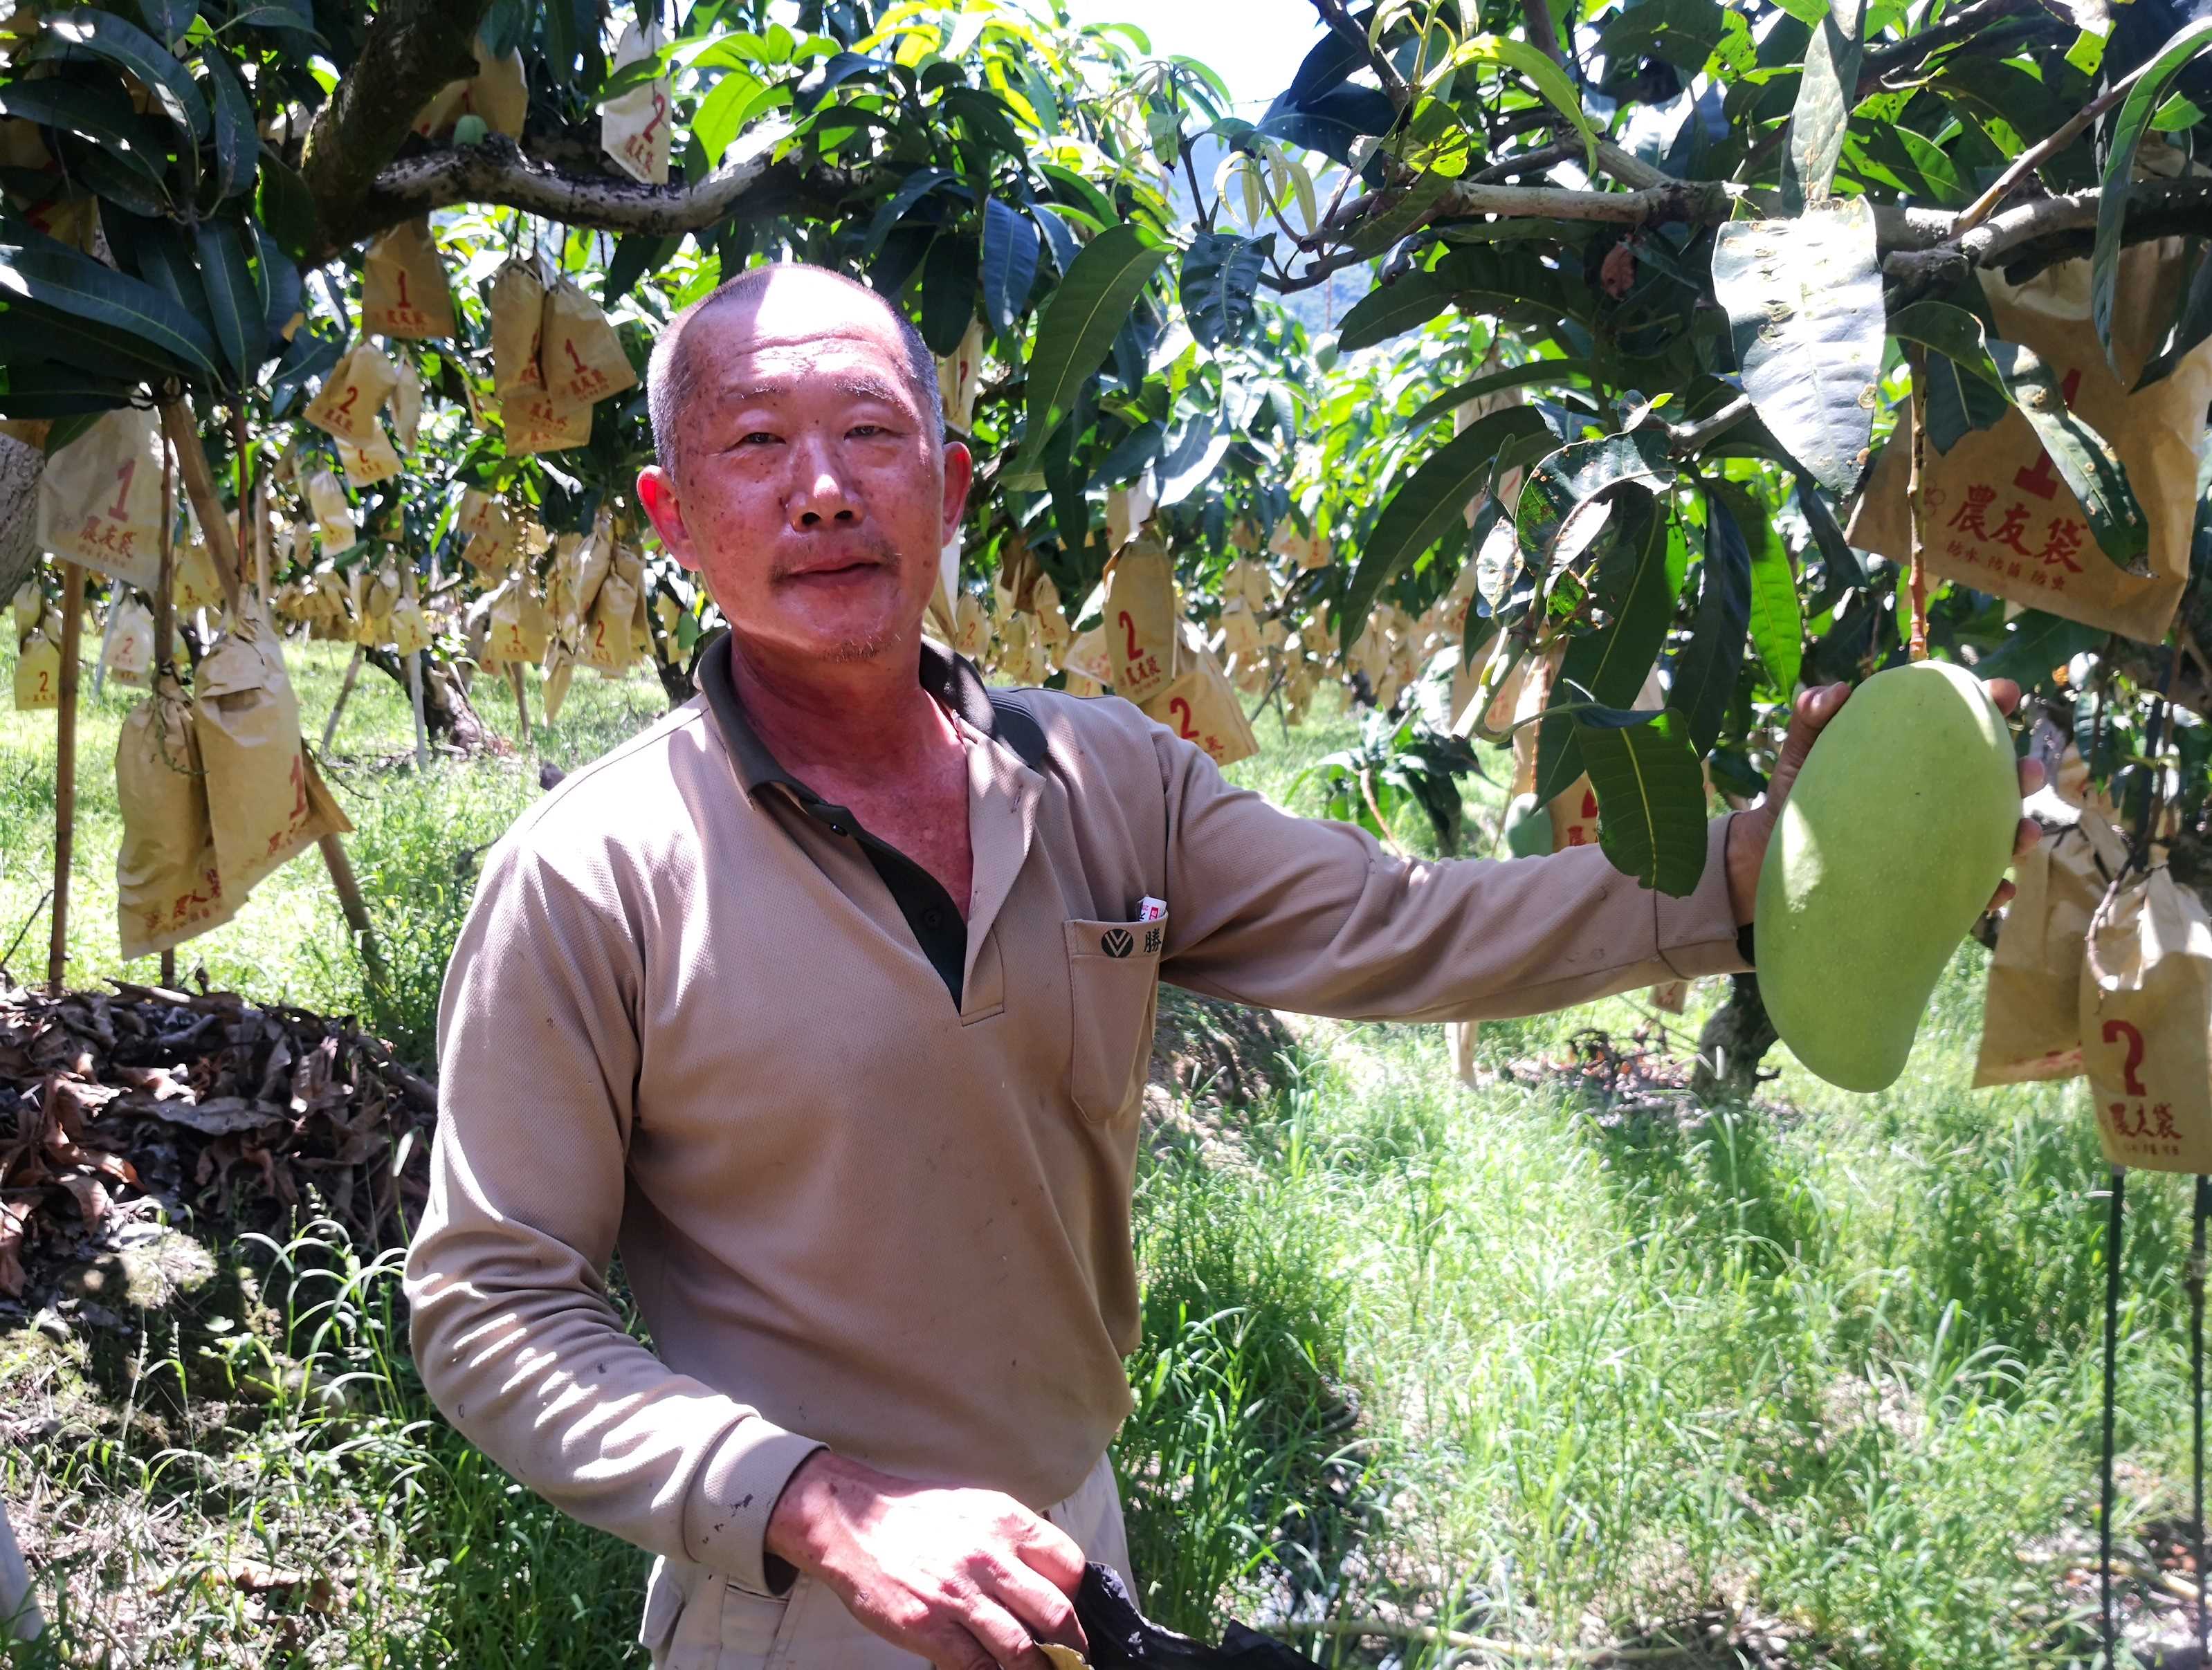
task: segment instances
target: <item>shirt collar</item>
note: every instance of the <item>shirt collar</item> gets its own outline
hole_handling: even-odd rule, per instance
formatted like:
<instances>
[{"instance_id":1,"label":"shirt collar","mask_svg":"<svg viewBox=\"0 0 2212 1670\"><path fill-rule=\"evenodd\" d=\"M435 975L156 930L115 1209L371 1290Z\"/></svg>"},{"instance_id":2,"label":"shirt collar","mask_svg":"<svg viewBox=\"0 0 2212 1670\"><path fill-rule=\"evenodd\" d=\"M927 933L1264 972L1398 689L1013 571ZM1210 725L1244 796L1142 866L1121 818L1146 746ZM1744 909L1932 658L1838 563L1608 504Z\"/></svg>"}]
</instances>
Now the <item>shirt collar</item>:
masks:
<instances>
[{"instance_id":1,"label":"shirt collar","mask_svg":"<svg viewBox=\"0 0 2212 1670\"><path fill-rule=\"evenodd\" d=\"M749 795L769 785L782 785L805 803L820 798L782 766L753 728L736 691L731 670L728 629L723 628L703 644L699 659L697 681ZM920 685L977 733L1001 741L1000 715L975 666L966 659L925 638L921 647L918 677Z\"/></svg>"}]
</instances>

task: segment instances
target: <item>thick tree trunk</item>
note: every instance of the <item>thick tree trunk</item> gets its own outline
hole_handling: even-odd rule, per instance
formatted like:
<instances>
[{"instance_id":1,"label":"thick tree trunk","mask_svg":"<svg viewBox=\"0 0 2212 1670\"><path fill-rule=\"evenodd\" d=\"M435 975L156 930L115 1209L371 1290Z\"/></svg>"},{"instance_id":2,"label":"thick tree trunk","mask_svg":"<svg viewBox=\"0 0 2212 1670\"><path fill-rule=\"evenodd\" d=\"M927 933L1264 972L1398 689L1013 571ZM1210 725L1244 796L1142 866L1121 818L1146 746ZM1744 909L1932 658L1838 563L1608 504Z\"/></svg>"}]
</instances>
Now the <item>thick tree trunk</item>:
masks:
<instances>
[{"instance_id":1,"label":"thick tree trunk","mask_svg":"<svg viewBox=\"0 0 2212 1670\"><path fill-rule=\"evenodd\" d=\"M1732 988L1727 1002L1710 1017L1699 1037L1691 1085L1692 1095L1703 1103L1747 1100L1757 1089L1759 1064L1778 1037L1764 1006L1755 974L1741 974L1731 976Z\"/></svg>"},{"instance_id":2,"label":"thick tree trunk","mask_svg":"<svg viewBox=\"0 0 2212 1670\"><path fill-rule=\"evenodd\" d=\"M426 656L423 691L425 726L431 743L465 755L504 751L507 744L483 722L453 667ZM391 651L378 649L368 651L364 659L406 689L407 676L404 661Z\"/></svg>"}]
</instances>

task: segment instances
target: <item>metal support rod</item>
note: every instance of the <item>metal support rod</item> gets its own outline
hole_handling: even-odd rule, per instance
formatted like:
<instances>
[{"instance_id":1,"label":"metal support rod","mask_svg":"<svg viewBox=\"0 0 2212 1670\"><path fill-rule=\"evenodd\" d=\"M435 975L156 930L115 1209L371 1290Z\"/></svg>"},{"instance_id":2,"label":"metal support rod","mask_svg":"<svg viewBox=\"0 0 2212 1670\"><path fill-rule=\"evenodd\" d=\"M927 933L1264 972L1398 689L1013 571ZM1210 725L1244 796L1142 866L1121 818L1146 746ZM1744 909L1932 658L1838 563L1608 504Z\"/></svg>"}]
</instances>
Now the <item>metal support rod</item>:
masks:
<instances>
[{"instance_id":1,"label":"metal support rod","mask_svg":"<svg viewBox=\"0 0 2212 1670\"><path fill-rule=\"evenodd\" d=\"M418 648L405 657L415 733L417 774L428 773L429 757L424 705L425 652ZM401 564L402 596L410 602L417 600L416 578L411 559Z\"/></svg>"},{"instance_id":2,"label":"metal support rod","mask_svg":"<svg viewBox=\"0 0 2212 1670\"><path fill-rule=\"evenodd\" d=\"M63 626L57 721L56 828L52 932L47 978L50 990L58 994L64 989L67 957L68 913L74 832L77 707L85 574L82 565L64 563Z\"/></svg>"},{"instance_id":3,"label":"metal support rod","mask_svg":"<svg viewBox=\"0 0 2212 1670\"><path fill-rule=\"evenodd\" d=\"M161 680L172 663L174 629L173 584L173 536L175 513L175 458L167 431L162 434L162 504L157 586L153 602L152 689L158 700ZM168 947L160 953L160 981L164 989L175 989L175 951Z\"/></svg>"},{"instance_id":4,"label":"metal support rod","mask_svg":"<svg viewBox=\"0 0 2212 1670\"><path fill-rule=\"evenodd\" d=\"M2192 1393L2192 1576L2198 1588L2196 1613L2196 1631L2200 1666L2212 1652L2212 1612L2208 1612L2204 1496L2205 1424L2203 1332L2208 1218L2212 1217L2212 1176L2198 1175L2195 1181L2191 1250L2187 1280L2191 1312L2191 1356Z\"/></svg>"},{"instance_id":5,"label":"metal support rod","mask_svg":"<svg viewBox=\"0 0 2212 1670\"><path fill-rule=\"evenodd\" d=\"M2104 1345L2099 1575L2105 1670L2118 1670L2118 1637L2113 1607L2112 1556L2112 1522L2116 1502L2114 1478L2117 1389L2117 1360L2125 1170L2116 1164L2110 1170L2106 1254L2107 1266Z\"/></svg>"}]
</instances>

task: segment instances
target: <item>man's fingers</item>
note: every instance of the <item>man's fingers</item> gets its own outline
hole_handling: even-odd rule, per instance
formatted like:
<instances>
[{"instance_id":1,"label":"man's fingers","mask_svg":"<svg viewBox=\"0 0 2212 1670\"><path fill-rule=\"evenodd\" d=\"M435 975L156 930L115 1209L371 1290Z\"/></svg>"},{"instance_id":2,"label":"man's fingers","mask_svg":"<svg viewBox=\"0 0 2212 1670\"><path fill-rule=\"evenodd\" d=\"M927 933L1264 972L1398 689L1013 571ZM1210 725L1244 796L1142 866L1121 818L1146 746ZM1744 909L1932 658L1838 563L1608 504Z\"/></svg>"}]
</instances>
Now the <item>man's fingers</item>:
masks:
<instances>
[{"instance_id":1,"label":"man's fingers","mask_svg":"<svg viewBox=\"0 0 2212 1670\"><path fill-rule=\"evenodd\" d=\"M2008 879L2001 882L1985 910L1985 914L2002 909L2016 896L2017 890L2015 884Z\"/></svg>"},{"instance_id":2,"label":"man's fingers","mask_svg":"<svg viewBox=\"0 0 2212 1670\"><path fill-rule=\"evenodd\" d=\"M977 1661L980 1665L1000 1667L1000 1670L1049 1670L1049 1661L1036 1649L1034 1634L996 1600L981 1593L968 1602L962 1626L981 1646L987 1656Z\"/></svg>"},{"instance_id":3,"label":"man's fingers","mask_svg":"<svg viewBox=\"0 0 2212 1670\"><path fill-rule=\"evenodd\" d=\"M2021 790L2023 799L2033 794L2043 787L2048 778L2047 768L2040 757L2031 756L2021 760L2019 764L2019 779Z\"/></svg>"},{"instance_id":4,"label":"man's fingers","mask_svg":"<svg viewBox=\"0 0 2212 1670\"><path fill-rule=\"evenodd\" d=\"M2009 679L1997 678L1986 681L1985 687L1989 694L2002 712L2008 716L2016 711L2021 700L2022 693L2018 683Z\"/></svg>"},{"instance_id":5,"label":"man's fingers","mask_svg":"<svg viewBox=\"0 0 2212 1670\"><path fill-rule=\"evenodd\" d=\"M2043 839L2043 831L2040 825L2033 817L2022 817L2017 826L2013 856L2015 860L2024 856Z\"/></svg>"},{"instance_id":6,"label":"man's fingers","mask_svg":"<svg viewBox=\"0 0 2212 1670\"><path fill-rule=\"evenodd\" d=\"M1085 1566L1085 1556L1079 1546L1060 1527L1041 1516L1036 1516L1022 1527L1013 1540L1022 1560L1061 1593L1073 1595L1083 1580Z\"/></svg>"},{"instance_id":7,"label":"man's fingers","mask_svg":"<svg viewBox=\"0 0 2212 1670\"><path fill-rule=\"evenodd\" d=\"M1000 1574L994 1584L994 1596L1037 1641L1047 1641L1086 1652L1087 1642L1072 1602L1066 1594L1027 1564L1014 1561Z\"/></svg>"}]
</instances>

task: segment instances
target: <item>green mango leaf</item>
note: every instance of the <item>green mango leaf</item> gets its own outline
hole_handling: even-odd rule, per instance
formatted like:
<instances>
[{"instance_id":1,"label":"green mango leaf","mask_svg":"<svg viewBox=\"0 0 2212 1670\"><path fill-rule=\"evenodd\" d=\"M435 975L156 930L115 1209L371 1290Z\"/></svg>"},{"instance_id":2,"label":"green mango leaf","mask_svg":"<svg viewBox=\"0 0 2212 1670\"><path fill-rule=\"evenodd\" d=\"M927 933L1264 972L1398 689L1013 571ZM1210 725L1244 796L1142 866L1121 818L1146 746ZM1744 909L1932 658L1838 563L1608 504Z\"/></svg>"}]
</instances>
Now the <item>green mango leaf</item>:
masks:
<instances>
[{"instance_id":1,"label":"green mango leaf","mask_svg":"<svg viewBox=\"0 0 2212 1670\"><path fill-rule=\"evenodd\" d=\"M2092 316L2099 340L2116 373L2118 368L2112 345L2112 319L2123 229L2133 184L2134 164L2140 142L2176 76L2212 44L2212 18L2198 18L2175 33L2148 64L2124 101L2115 123L2100 183L2098 221L2092 255Z\"/></svg>"},{"instance_id":2,"label":"green mango leaf","mask_svg":"<svg viewBox=\"0 0 2212 1670\"><path fill-rule=\"evenodd\" d=\"M1565 116L1584 143L1586 167L1595 173L1597 135L1572 82L1559 65L1538 48L1525 40L1486 33L1472 38L1462 44L1452 55L1455 65L1487 61L1514 70L1532 83L1540 94Z\"/></svg>"},{"instance_id":3,"label":"green mango leaf","mask_svg":"<svg viewBox=\"0 0 2212 1670\"><path fill-rule=\"evenodd\" d=\"M234 66L212 40L201 50L212 94L216 199L219 203L253 187L260 145L252 106Z\"/></svg>"},{"instance_id":4,"label":"green mango leaf","mask_svg":"<svg viewBox=\"0 0 2212 1670\"><path fill-rule=\"evenodd\" d=\"M1735 522L1748 551L1750 568L1748 632L1750 643L1766 671L1771 684L1786 699L1792 695L1801 675L1803 654L1803 616L1790 555L1773 522L1754 499L1727 484L1717 495L1718 512Z\"/></svg>"},{"instance_id":5,"label":"green mango leaf","mask_svg":"<svg viewBox=\"0 0 2212 1670\"><path fill-rule=\"evenodd\" d=\"M1346 312L1340 331L1339 347L1348 353L1372 346L1432 319L1450 307L1454 288L1432 271L1417 270L1402 275L1394 283L1380 284Z\"/></svg>"},{"instance_id":6,"label":"green mango leaf","mask_svg":"<svg viewBox=\"0 0 2212 1670\"><path fill-rule=\"evenodd\" d=\"M1707 853L1704 781L1697 750L1681 714L1670 709L1650 713L1598 709L1577 714L1573 723L1599 807L1600 847L1614 867L1644 887L1683 898L1695 891L1703 876Z\"/></svg>"},{"instance_id":7,"label":"green mango leaf","mask_svg":"<svg viewBox=\"0 0 2212 1670\"><path fill-rule=\"evenodd\" d=\"M643 234L628 234L619 239L607 267L603 289L602 306L609 307L629 292L648 273L658 271L676 254L682 243L682 234L663 237Z\"/></svg>"},{"instance_id":8,"label":"green mango leaf","mask_svg":"<svg viewBox=\"0 0 2212 1670\"><path fill-rule=\"evenodd\" d=\"M249 386L263 355L267 306L255 282L235 224L226 221L201 222L195 233L198 266L217 340L233 374L231 380L236 386Z\"/></svg>"},{"instance_id":9,"label":"green mango leaf","mask_svg":"<svg viewBox=\"0 0 2212 1670\"><path fill-rule=\"evenodd\" d=\"M1461 523L1466 507L1488 477L1502 445L1510 438L1546 433L1540 415L1526 407L1510 407L1485 416L1431 453L1397 487L1377 516L1335 616L1342 645L1348 650L1365 628L1375 601L1384 587L1407 566Z\"/></svg>"},{"instance_id":10,"label":"green mango leaf","mask_svg":"<svg viewBox=\"0 0 2212 1670\"><path fill-rule=\"evenodd\" d=\"M173 46L184 37L198 14L198 0L139 0L138 10L151 34L165 46Z\"/></svg>"},{"instance_id":11,"label":"green mango leaf","mask_svg":"<svg viewBox=\"0 0 2212 1670\"><path fill-rule=\"evenodd\" d=\"M257 223L252 228L257 250L256 264L257 286L264 298L264 331L269 351L281 351L284 331L295 314L303 312L303 282L296 264L283 253L266 230Z\"/></svg>"},{"instance_id":12,"label":"green mango leaf","mask_svg":"<svg viewBox=\"0 0 2212 1670\"><path fill-rule=\"evenodd\" d=\"M1768 432L1822 485L1840 495L1853 491L1868 462L1885 331L1880 264L1872 208L1863 197L1843 200L1790 222L1735 222L1718 229L1712 260L1714 289L1728 313L1744 386Z\"/></svg>"},{"instance_id":13,"label":"green mango leaf","mask_svg":"<svg viewBox=\"0 0 2212 1670\"><path fill-rule=\"evenodd\" d=\"M10 218L0 219L0 297L20 297L122 335L170 361L183 375L220 386L216 345L203 326L173 300L143 282L108 267Z\"/></svg>"},{"instance_id":14,"label":"green mango leaf","mask_svg":"<svg viewBox=\"0 0 2212 1670\"><path fill-rule=\"evenodd\" d=\"M1841 575L1850 584L1863 584L1868 578L1863 562L1849 544L1841 525L1815 483L1801 470L1794 473L1796 503L1811 531L1814 542L1832 576Z\"/></svg>"},{"instance_id":15,"label":"green mango leaf","mask_svg":"<svg viewBox=\"0 0 2212 1670\"><path fill-rule=\"evenodd\" d=\"M320 236L320 222L313 196L299 175L265 142L260 149L259 189L257 200L258 217L286 253L296 259L304 258Z\"/></svg>"},{"instance_id":16,"label":"green mango leaf","mask_svg":"<svg viewBox=\"0 0 2212 1670\"><path fill-rule=\"evenodd\" d=\"M921 278L921 334L933 354L947 356L957 351L974 315L979 276L976 247L965 231L948 230L938 234L924 259Z\"/></svg>"},{"instance_id":17,"label":"green mango leaf","mask_svg":"<svg viewBox=\"0 0 2212 1670\"><path fill-rule=\"evenodd\" d=\"M1040 235L1036 228L1005 200L994 196L986 198L981 272L985 321L1003 338L1012 340L1034 284L1041 253Z\"/></svg>"},{"instance_id":18,"label":"green mango leaf","mask_svg":"<svg viewBox=\"0 0 2212 1670\"><path fill-rule=\"evenodd\" d=\"M1782 205L1788 215L1802 215L1808 206L1826 197L1856 97L1863 33L1865 0L1832 0L1808 43L1796 101L1790 117L1781 175Z\"/></svg>"},{"instance_id":19,"label":"green mango leaf","mask_svg":"<svg viewBox=\"0 0 2212 1670\"><path fill-rule=\"evenodd\" d=\"M1182 264L1180 291L1186 321L1194 339L1209 351L1242 338L1256 313L1256 294L1266 259L1273 252L1276 240L1273 233L1259 239L1247 239L1232 234L1200 232L1195 237Z\"/></svg>"},{"instance_id":20,"label":"green mango leaf","mask_svg":"<svg viewBox=\"0 0 2212 1670\"><path fill-rule=\"evenodd\" d=\"M1663 489L1672 485L1678 472L1662 437L1651 427L1624 434L1572 443L1550 452L1532 471L1522 490L1515 513L1516 530L1527 559L1545 589L1595 534L1595 525L1583 526L1597 505L1626 483Z\"/></svg>"},{"instance_id":21,"label":"green mango leaf","mask_svg":"<svg viewBox=\"0 0 2212 1670\"><path fill-rule=\"evenodd\" d=\"M150 195L167 205L167 152L118 83L107 80L94 82L54 76L14 81L0 86L0 117L33 122L78 137L108 153L113 161L137 175Z\"/></svg>"},{"instance_id":22,"label":"green mango leaf","mask_svg":"<svg viewBox=\"0 0 2212 1670\"><path fill-rule=\"evenodd\" d=\"M165 179L134 165L134 153L79 137L75 132L55 132L55 151L67 171L102 199L131 214L144 216L164 216L174 208Z\"/></svg>"},{"instance_id":23,"label":"green mango leaf","mask_svg":"<svg viewBox=\"0 0 2212 1670\"><path fill-rule=\"evenodd\" d=\"M2038 610L2027 610L2014 619L2002 643L1975 663L1973 671L1983 679L2009 678L2027 690L2050 683L2054 671L2064 665L2076 654L2099 648L2109 635L2104 629L2088 626Z\"/></svg>"},{"instance_id":24,"label":"green mango leaf","mask_svg":"<svg viewBox=\"0 0 2212 1670\"><path fill-rule=\"evenodd\" d=\"M1589 381L1595 374L1589 361L1563 358L1535 360L1471 380L1438 394L1400 422L1400 428L1418 429L1446 416L1471 401L1512 388Z\"/></svg>"},{"instance_id":25,"label":"green mango leaf","mask_svg":"<svg viewBox=\"0 0 2212 1670\"><path fill-rule=\"evenodd\" d=\"M1612 708L1627 708L1634 703L1664 644L1676 597L1667 562L1668 519L1652 494L1635 488L1626 495L1632 508L1618 537L1633 562L1613 617L1602 629L1572 639L1565 652L1548 704L1554 709L1577 701L1595 701ZM1536 793L1547 806L1583 770L1579 736L1571 715L1548 714L1539 726Z\"/></svg>"},{"instance_id":26,"label":"green mango leaf","mask_svg":"<svg viewBox=\"0 0 2212 1670\"><path fill-rule=\"evenodd\" d=\"M131 404L137 385L66 365L9 363L0 366L0 416L20 419L53 418L115 409Z\"/></svg>"},{"instance_id":27,"label":"green mango leaf","mask_svg":"<svg viewBox=\"0 0 2212 1670\"><path fill-rule=\"evenodd\" d=\"M166 115L197 144L210 137L211 122L208 106L185 67L160 42L120 16L86 7L47 15L34 58L96 59L121 69L141 82Z\"/></svg>"},{"instance_id":28,"label":"green mango leaf","mask_svg":"<svg viewBox=\"0 0 2212 1670\"><path fill-rule=\"evenodd\" d=\"M1734 697L1747 635L1750 604L1750 554L1737 524L1709 495L1706 501L1706 540L1699 601L1687 644L1674 655L1668 706L1683 717L1690 743L1700 757L1714 745Z\"/></svg>"},{"instance_id":29,"label":"green mango leaf","mask_svg":"<svg viewBox=\"0 0 2212 1670\"><path fill-rule=\"evenodd\" d=\"M1947 452L1967 433L1988 428L2001 419L2009 403L2004 382L1990 355L1982 321L1969 310L1941 301L1923 301L1902 308L1888 323L1891 333L1902 340L1935 349L1937 357L1927 361L1928 382L1925 404L1930 441L1940 452Z\"/></svg>"},{"instance_id":30,"label":"green mango leaf","mask_svg":"<svg viewBox=\"0 0 2212 1670\"><path fill-rule=\"evenodd\" d=\"M2068 408L2058 377L2046 361L2024 346L1995 341L1989 348L2011 399L2033 427L2058 474L2082 506L2099 547L2115 565L2137 577L2148 575L2148 525L2144 512L2130 486L2124 465L2112 445Z\"/></svg>"},{"instance_id":31,"label":"green mango leaf","mask_svg":"<svg viewBox=\"0 0 2212 1670\"><path fill-rule=\"evenodd\" d=\"M2179 362L2212 335L2212 252L2200 253L2190 285L2180 302L2165 342L2146 365L2135 385L2137 393L2167 376Z\"/></svg>"},{"instance_id":32,"label":"green mango leaf","mask_svg":"<svg viewBox=\"0 0 2212 1670\"><path fill-rule=\"evenodd\" d=\"M1023 446L1004 480L1008 486L1031 489L1042 484L1040 464L1046 443L1074 406L1076 395L1103 363L1141 292L1165 258L1167 250L1134 223L1124 222L1108 228L1086 246L1066 279L1054 290L1040 317L1027 372L1027 425Z\"/></svg>"}]
</instances>

